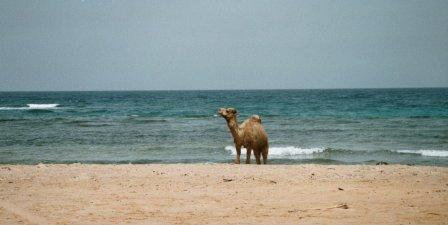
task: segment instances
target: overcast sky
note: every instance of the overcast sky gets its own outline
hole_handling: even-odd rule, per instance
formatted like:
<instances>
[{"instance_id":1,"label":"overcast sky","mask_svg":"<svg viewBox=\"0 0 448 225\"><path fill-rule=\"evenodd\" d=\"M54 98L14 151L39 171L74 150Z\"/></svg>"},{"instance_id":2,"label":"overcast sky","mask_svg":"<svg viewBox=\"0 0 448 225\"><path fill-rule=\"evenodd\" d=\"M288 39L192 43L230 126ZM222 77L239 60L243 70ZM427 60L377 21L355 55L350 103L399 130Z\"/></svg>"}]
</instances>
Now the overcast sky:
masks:
<instances>
[{"instance_id":1,"label":"overcast sky","mask_svg":"<svg viewBox=\"0 0 448 225\"><path fill-rule=\"evenodd\" d=\"M17 90L147 90L170 89L266 89L339 88L424 87L448 87L448 1L374 0L315 1L270 1L257 0L213 1L140 1L86 0L82 1L44 0L0 0L0 91Z\"/></svg>"}]
</instances>

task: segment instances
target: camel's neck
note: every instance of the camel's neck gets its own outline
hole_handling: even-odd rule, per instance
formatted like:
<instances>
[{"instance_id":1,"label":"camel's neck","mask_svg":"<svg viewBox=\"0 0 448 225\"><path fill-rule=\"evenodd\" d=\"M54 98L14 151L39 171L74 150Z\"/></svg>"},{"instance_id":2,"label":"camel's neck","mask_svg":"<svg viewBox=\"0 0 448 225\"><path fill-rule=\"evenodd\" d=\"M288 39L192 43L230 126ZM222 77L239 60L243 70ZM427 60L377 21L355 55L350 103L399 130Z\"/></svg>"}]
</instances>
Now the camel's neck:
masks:
<instances>
[{"instance_id":1,"label":"camel's neck","mask_svg":"<svg viewBox=\"0 0 448 225\"><path fill-rule=\"evenodd\" d=\"M239 137L239 130L237 121L236 117L232 117L232 118L227 119L227 124L233 137L235 138L233 139L238 139Z\"/></svg>"}]
</instances>

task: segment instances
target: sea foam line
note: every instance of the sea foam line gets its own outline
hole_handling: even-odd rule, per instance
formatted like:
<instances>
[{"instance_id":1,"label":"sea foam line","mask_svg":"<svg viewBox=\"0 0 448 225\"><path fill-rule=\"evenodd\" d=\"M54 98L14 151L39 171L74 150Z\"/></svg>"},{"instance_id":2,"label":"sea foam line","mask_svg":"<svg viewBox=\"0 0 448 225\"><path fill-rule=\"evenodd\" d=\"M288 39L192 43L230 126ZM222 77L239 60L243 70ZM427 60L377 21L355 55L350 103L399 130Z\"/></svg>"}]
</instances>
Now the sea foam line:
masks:
<instances>
[{"instance_id":1,"label":"sea foam line","mask_svg":"<svg viewBox=\"0 0 448 225\"><path fill-rule=\"evenodd\" d=\"M352 150L343 150L323 148L319 147L311 148L303 148L291 146L284 147L269 147L269 155L275 158L288 157L294 156L301 157L312 156L313 154L322 153L328 151L335 153L350 154L362 153L369 152L375 154L376 152L380 152L383 150L370 150L372 151L364 150L360 150L356 151ZM386 150L391 153L412 154L431 157L448 157L448 150ZM234 146L226 146L225 149L233 155L236 155L236 151ZM246 149L242 148L241 154L244 155L246 154Z\"/></svg>"},{"instance_id":2,"label":"sea foam line","mask_svg":"<svg viewBox=\"0 0 448 225\"><path fill-rule=\"evenodd\" d=\"M269 155L272 156L277 157L286 156L307 155L311 155L317 153L321 153L325 151L325 148L302 148L291 146L287 146L285 147L270 147L269 150ZM227 146L226 145L225 150L229 151L232 155L236 155L236 150L234 146ZM244 148L242 148L241 155L245 155L247 150Z\"/></svg>"},{"instance_id":3,"label":"sea foam line","mask_svg":"<svg viewBox=\"0 0 448 225\"><path fill-rule=\"evenodd\" d=\"M440 150L397 150L395 151L399 153L414 154L418 154L424 156L442 157L448 157L448 151Z\"/></svg>"}]
</instances>

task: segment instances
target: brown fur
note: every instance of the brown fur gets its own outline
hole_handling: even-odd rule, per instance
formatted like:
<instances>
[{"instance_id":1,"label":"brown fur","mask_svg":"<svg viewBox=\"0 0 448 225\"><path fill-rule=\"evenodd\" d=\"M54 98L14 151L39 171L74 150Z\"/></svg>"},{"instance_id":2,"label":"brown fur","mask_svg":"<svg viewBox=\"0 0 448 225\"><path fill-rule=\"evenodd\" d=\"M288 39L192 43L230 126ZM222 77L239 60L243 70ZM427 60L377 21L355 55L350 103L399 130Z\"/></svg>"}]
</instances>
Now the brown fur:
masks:
<instances>
[{"instance_id":1,"label":"brown fur","mask_svg":"<svg viewBox=\"0 0 448 225\"><path fill-rule=\"evenodd\" d=\"M232 108L222 108L217 111L222 117L226 119L227 124L234 139L235 146L237 155L236 156L235 163L239 164L240 160L241 148L243 147L247 149L246 160L246 164L250 164L250 159L252 150L256 159L257 164L261 164L261 155L263 158L263 163L266 164L268 155L268 137L261 122L259 115L254 115L249 118L239 125L238 126L237 119L237 111Z\"/></svg>"}]
</instances>

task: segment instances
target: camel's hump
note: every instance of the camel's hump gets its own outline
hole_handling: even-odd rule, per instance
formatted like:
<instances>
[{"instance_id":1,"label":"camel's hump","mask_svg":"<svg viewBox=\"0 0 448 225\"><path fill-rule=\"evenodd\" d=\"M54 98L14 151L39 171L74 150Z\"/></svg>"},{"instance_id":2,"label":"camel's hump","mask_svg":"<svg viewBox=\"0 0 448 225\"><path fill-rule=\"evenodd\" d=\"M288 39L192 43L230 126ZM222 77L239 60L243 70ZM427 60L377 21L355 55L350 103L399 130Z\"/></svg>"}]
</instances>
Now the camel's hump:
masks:
<instances>
[{"instance_id":1,"label":"camel's hump","mask_svg":"<svg viewBox=\"0 0 448 225\"><path fill-rule=\"evenodd\" d=\"M260 122L261 124L261 117L257 115L252 115L250 119L255 122Z\"/></svg>"}]
</instances>

